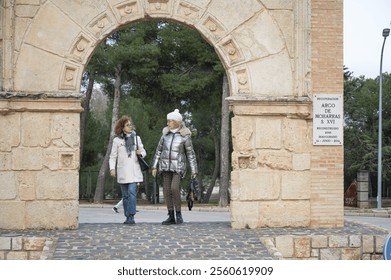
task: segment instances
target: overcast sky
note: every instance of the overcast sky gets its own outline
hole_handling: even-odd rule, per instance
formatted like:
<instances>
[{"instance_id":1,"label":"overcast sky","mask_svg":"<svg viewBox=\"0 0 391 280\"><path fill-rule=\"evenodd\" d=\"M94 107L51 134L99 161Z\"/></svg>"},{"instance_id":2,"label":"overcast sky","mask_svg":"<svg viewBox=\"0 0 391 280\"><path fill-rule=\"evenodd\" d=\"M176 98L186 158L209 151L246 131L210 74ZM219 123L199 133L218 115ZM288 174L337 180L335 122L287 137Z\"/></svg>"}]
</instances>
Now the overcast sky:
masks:
<instances>
[{"instance_id":1,"label":"overcast sky","mask_svg":"<svg viewBox=\"0 0 391 280\"><path fill-rule=\"evenodd\" d=\"M367 78L376 78L380 73L380 64L381 50L384 38L382 32L384 28L391 28L391 0L344 0L344 64L353 74L356 77L363 75ZM383 72L391 73L391 34L386 40L383 56Z\"/></svg>"}]
</instances>

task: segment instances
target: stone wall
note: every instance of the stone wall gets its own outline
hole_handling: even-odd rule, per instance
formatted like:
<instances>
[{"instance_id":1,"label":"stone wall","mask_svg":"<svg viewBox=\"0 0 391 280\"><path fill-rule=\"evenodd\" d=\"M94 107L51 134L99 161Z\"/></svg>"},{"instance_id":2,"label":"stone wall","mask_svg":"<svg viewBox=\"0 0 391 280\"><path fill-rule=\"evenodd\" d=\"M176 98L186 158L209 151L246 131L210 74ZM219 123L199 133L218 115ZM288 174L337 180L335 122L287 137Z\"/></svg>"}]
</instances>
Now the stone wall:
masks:
<instances>
[{"instance_id":1,"label":"stone wall","mask_svg":"<svg viewBox=\"0 0 391 280\"><path fill-rule=\"evenodd\" d=\"M269 252L273 255L273 259L285 260L289 259L298 260L383 260L383 247L386 240L387 236L362 235L328 236L323 235L315 236L297 236L287 235L273 238L264 239L263 242L267 247Z\"/></svg>"},{"instance_id":2,"label":"stone wall","mask_svg":"<svg viewBox=\"0 0 391 280\"><path fill-rule=\"evenodd\" d=\"M33 237L11 236L0 236L0 260L44 260L48 259L48 256L51 256L51 252L53 249L54 241L50 239L42 237Z\"/></svg>"},{"instance_id":3,"label":"stone wall","mask_svg":"<svg viewBox=\"0 0 391 280\"><path fill-rule=\"evenodd\" d=\"M278 236L274 238L266 238L262 240L268 251L272 256L274 260L383 260L383 245L388 236L365 235L327 236L323 235L315 236L297 236L288 235L284 236ZM0 239L0 260L51 260L57 241L49 238L39 237L3 236Z\"/></svg>"},{"instance_id":4,"label":"stone wall","mask_svg":"<svg viewBox=\"0 0 391 280\"><path fill-rule=\"evenodd\" d=\"M44 103L39 100L14 99L0 99L0 163L0 180L1 184L0 193L0 228L4 229L45 228L55 229L60 227L71 228L78 228L78 180L79 158L79 115L81 108L79 100L71 99L46 99Z\"/></svg>"}]
</instances>

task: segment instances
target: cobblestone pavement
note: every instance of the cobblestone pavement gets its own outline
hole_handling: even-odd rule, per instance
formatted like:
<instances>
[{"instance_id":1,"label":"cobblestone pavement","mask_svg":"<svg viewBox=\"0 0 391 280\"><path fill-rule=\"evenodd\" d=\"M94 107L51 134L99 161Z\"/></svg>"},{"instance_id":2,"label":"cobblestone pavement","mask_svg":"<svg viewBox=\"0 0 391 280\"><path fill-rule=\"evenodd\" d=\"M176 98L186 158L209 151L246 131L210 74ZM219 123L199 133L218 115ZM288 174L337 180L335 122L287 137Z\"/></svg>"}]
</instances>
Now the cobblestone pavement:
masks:
<instances>
[{"instance_id":1,"label":"cobblestone pavement","mask_svg":"<svg viewBox=\"0 0 391 280\"><path fill-rule=\"evenodd\" d=\"M333 229L279 228L246 229L238 230L232 229L228 221L216 221L198 222L190 220L180 225L173 225L165 226L151 219L146 222L141 221L132 226L122 224L122 222L110 223L106 222L96 223L80 223L79 228L75 230L22 230L18 231L0 230L0 236L18 235L27 236L48 237L55 241L47 259L62 260L143 260L170 260L174 259L207 260L273 260L263 243L262 239L272 236L289 235L358 235L366 234L385 235L390 230L351 221L345 221L345 227ZM210 217L221 214L209 212L202 214ZM123 215L111 213L112 217L123 219ZM112 211L109 207L101 211ZM155 219L162 219L161 213ZM148 214L157 216L153 211Z\"/></svg>"}]
</instances>

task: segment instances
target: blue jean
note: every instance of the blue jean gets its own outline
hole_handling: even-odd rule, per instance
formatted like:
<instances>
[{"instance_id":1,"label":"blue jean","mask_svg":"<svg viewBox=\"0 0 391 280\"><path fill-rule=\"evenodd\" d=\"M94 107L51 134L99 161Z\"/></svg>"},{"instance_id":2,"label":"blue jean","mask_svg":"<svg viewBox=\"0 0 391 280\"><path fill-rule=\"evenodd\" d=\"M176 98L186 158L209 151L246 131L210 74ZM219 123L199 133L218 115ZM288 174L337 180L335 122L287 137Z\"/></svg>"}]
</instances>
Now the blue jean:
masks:
<instances>
[{"instance_id":1,"label":"blue jean","mask_svg":"<svg viewBox=\"0 0 391 280\"><path fill-rule=\"evenodd\" d=\"M123 202L124 213L127 218L131 215L135 215L136 213L136 197L137 187L136 183L129 183L127 184L120 184L122 194Z\"/></svg>"}]
</instances>

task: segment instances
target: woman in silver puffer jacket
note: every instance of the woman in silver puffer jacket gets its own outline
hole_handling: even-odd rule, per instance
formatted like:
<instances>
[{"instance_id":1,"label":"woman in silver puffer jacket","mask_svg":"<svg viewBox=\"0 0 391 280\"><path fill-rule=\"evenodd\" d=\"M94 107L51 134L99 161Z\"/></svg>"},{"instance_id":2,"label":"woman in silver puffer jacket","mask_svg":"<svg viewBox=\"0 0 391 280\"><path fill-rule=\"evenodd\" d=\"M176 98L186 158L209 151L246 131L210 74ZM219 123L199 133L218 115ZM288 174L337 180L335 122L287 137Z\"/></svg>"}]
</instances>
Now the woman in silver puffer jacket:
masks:
<instances>
[{"instance_id":1,"label":"woman in silver puffer jacket","mask_svg":"<svg viewBox=\"0 0 391 280\"><path fill-rule=\"evenodd\" d=\"M184 223L181 213L181 205L180 180L185 176L187 159L189 161L192 177L196 176L198 172L197 162L191 139L191 131L182 123L182 116L176 108L175 110L167 115L167 127L164 128L162 135L157 146L152 165L152 174L155 178L157 174L157 170L162 174L163 180L163 192L169 215L168 219L161 223L165 225ZM176 215L176 221L175 218L174 211Z\"/></svg>"}]
</instances>

